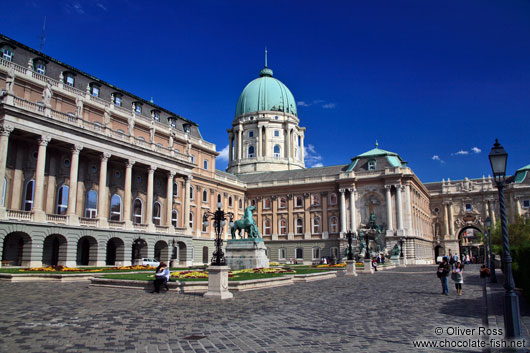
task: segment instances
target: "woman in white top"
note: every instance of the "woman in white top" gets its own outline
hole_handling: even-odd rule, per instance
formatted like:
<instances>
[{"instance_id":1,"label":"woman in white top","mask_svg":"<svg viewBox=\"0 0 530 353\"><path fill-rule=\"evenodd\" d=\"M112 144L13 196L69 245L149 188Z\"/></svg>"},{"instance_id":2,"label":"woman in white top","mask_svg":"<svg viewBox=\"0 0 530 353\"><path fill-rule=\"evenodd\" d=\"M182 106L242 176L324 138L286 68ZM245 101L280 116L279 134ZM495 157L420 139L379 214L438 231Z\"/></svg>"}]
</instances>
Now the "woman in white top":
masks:
<instances>
[{"instance_id":1,"label":"woman in white top","mask_svg":"<svg viewBox=\"0 0 530 353\"><path fill-rule=\"evenodd\" d=\"M452 276L451 277L455 283L455 287L457 292L457 295L462 295L463 274L464 269L464 265L460 262L458 262L455 266L452 272Z\"/></svg>"}]
</instances>

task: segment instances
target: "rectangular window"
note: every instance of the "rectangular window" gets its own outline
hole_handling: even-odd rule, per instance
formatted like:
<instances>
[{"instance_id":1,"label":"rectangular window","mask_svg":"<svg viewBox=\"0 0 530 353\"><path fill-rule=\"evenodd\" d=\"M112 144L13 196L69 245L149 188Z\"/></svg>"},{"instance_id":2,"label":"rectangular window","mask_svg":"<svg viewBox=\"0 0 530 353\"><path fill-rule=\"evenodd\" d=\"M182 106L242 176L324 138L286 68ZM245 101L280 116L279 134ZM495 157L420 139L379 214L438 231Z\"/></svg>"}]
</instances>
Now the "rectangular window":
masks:
<instances>
[{"instance_id":1,"label":"rectangular window","mask_svg":"<svg viewBox=\"0 0 530 353\"><path fill-rule=\"evenodd\" d=\"M530 208L530 200L523 200L523 208Z\"/></svg>"},{"instance_id":2,"label":"rectangular window","mask_svg":"<svg viewBox=\"0 0 530 353\"><path fill-rule=\"evenodd\" d=\"M69 75L65 77L67 78L66 79L65 83L70 86L74 86L74 81L75 83L74 77L70 75Z\"/></svg>"},{"instance_id":3,"label":"rectangular window","mask_svg":"<svg viewBox=\"0 0 530 353\"><path fill-rule=\"evenodd\" d=\"M281 260L285 260L286 258L286 249L284 248L280 248L278 254L278 258Z\"/></svg>"},{"instance_id":4,"label":"rectangular window","mask_svg":"<svg viewBox=\"0 0 530 353\"><path fill-rule=\"evenodd\" d=\"M466 211L472 211L472 205L468 203L465 205Z\"/></svg>"},{"instance_id":5,"label":"rectangular window","mask_svg":"<svg viewBox=\"0 0 530 353\"><path fill-rule=\"evenodd\" d=\"M298 259L303 259L303 249L301 248L296 248L295 253L295 258Z\"/></svg>"},{"instance_id":6,"label":"rectangular window","mask_svg":"<svg viewBox=\"0 0 530 353\"><path fill-rule=\"evenodd\" d=\"M135 112L139 114L141 114L142 110L142 106L140 104L136 104L135 107Z\"/></svg>"},{"instance_id":7,"label":"rectangular window","mask_svg":"<svg viewBox=\"0 0 530 353\"><path fill-rule=\"evenodd\" d=\"M274 137L279 137L280 135L280 134L279 130L274 130Z\"/></svg>"},{"instance_id":8,"label":"rectangular window","mask_svg":"<svg viewBox=\"0 0 530 353\"><path fill-rule=\"evenodd\" d=\"M92 95L96 97L99 97L99 87L95 86L92 86L91 91Z\"/></svg>"},{"instance_id":9,"label":"rectangular window","mask_svg":"<svg viewBox=\"0 0 530 353\"><path fill-rule=\"evenodd\" d=\"M46 67L44 63L40 62L39 61L36 65L35 70L37 72L40 74L45 75L46 69Z\"/></svg>"},{"instance_id":10,"label":"rectangular window","mask_svg":"<svg viewBox=\"0 0 530 353\"><path fill-rule=\"evenodd\" d=\"M115 103L116 106L121 106L122 104L122 102L121 97L116 96L115 99L114 103Z\"/></svg>"}]
</instances>

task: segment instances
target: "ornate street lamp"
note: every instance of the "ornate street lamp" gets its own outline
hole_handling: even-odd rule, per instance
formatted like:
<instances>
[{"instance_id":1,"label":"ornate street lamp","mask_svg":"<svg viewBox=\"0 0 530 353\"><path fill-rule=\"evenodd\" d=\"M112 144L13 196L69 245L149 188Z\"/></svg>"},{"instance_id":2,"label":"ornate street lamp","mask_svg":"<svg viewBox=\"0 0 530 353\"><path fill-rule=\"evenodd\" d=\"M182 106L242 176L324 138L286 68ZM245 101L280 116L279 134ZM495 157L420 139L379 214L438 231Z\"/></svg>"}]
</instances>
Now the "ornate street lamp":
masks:
<instances>
[{"instance_id":1,"label":"ornate street lamp","mask_svg":"<svg viewBox=\"0 0 530 353\"><path fill-rule=\"evenodd\" d=\"M490 270L491 275L490 276L490 282L493 283L497 283L497 280L495 270L495 260L494 255L492 249L491 228L491 221L490 217L487 217L486 220L487 233L488 233L489 248L488 267Z\"/></svg>"},{"instance_id":2,"label":"ornate street lamp","mask_svg":"<svg viewBox=\"0 0 530 353\"><path fill-rule=\"evenodd\" d=\"M350 229L345 235L348 241L348 251L347 260L354 260L353 256L352 241L354 239L356 239L356 233L354 232L352 233Z\"/></svg>"},{"instance_id":3,"label":"ornate street lamp","mask_svg":"<svg viewBox=\"0 0 530 353\"><path fill-rule=\"evenodd\" d=\"M404 258L403 249L404 238L402 237L401 236L399 240L400 246L400 258Z\"/></svg>"},{"instance_id":4,"label":"ornate street lamp","mask_svg":"<svg viewBox=\"0 0 530 353\"><path fill-rule=\"evenodd\" d=\"M216 249L213 254L211 266L225 266L226 262L223 250L222 249L223 240L221 236L223 228L226 224L226 218L228 217L230 221L229 223L230 227L233 227L233 220L234 214L231 212L225 212L221 209L222 203L218 201L217 205L218 209L214 212L207 211L203 216L203 225L208 226L208 219L210 218L215 222L213 223L216 233L216 237L215 241Z\"/></svg>"},{"instance_id":5,"label":"ornate street lamp","mask_svg":"<svg viewBox=\"0 0 530 353\"><path fill-rule=\"evenodd\" d=\"M508 155L497 139L489 155L489 158L498 191L501 220L502 239L503 247L504 281L505 294L504 301L504 325L506 333L506 337L511 338L521 337L521 328L519 306L518 298L514 290L515 285L512 274L512 260L510 252L510 248L508 235L507 220L504 193L504 188L507 160Z\"/></svg>"},{"instance_id":6,"label":"ornate street lamp","mask_svg":"<svg viewBox=\"0 0 530 353\"><path fill-rule=\"evenodd\" d=\"M141 246L143 242L143 240L139 237L133 241L134 250L135 250L134 254L134 259L137 260L141 258Z\"/></svg>"}]
</instances>

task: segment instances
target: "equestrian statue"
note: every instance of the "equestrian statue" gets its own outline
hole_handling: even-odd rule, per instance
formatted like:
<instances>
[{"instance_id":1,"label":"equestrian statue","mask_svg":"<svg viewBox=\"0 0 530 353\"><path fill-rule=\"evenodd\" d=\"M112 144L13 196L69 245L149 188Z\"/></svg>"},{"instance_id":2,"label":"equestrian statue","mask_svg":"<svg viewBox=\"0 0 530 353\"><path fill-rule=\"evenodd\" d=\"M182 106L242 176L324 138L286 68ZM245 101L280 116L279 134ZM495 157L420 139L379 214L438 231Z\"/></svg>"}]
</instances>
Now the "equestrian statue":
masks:
<instances>
[{"instance_id":1,"label":"equestrian statue","mask_svg":"<svg viewBox=\"0 0 530 353\"><path fill-rule=\"evenodd\" d=\"M236 239L236 230L240 238L244 238L241 235L241 230L244 230L248 238L261 238L259 231L255 222L253 218L253 211L257 208L254 206L249 206L245 209L243 217L239 220L235 221L233 226L231 230L232 239Z\"/></svg>"}]
</instances>

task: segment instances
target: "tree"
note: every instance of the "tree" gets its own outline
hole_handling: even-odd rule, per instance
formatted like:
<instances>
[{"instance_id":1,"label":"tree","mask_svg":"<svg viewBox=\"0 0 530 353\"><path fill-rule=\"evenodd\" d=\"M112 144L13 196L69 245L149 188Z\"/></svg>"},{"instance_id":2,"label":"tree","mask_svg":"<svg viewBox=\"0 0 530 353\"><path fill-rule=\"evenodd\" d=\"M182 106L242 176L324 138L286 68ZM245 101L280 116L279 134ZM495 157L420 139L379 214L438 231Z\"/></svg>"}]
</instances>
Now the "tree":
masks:
<instances>
[{"instance_id":1,"label":"tree","mask_svg":"<svg viewBox=\"0 0 530 353\"><path fill-rule=\"evenodd\" d=\"M530 243L530 218L525 218L521 216L518 216L514 223L508 224L508 236L510 244L510 247L518 247L522 245ZM501 223L499 219L495 224L491 231L493 247L494 252L498 253L502 253L502 242Z\"/></svg>"}]
</instances>

